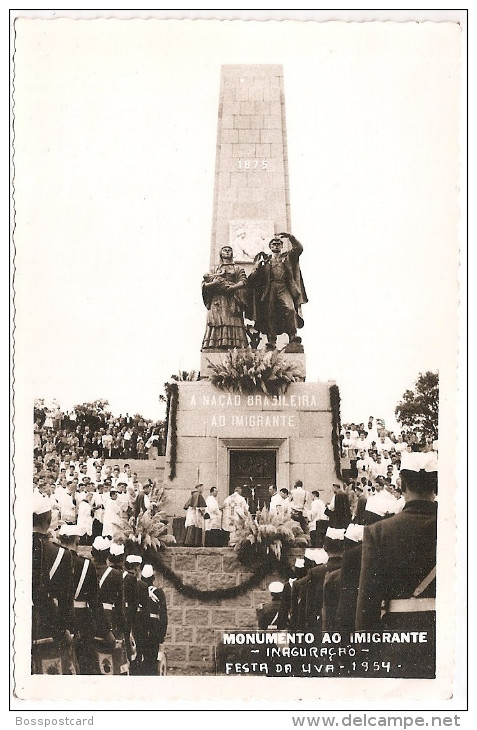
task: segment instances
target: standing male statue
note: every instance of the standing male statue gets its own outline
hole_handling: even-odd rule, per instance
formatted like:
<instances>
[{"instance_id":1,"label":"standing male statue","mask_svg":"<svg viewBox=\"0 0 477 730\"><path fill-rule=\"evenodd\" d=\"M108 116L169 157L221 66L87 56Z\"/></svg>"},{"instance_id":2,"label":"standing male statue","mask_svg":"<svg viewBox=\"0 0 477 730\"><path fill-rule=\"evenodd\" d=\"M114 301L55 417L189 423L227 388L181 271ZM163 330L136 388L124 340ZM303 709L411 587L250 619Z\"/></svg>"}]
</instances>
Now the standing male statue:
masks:
<instances>
[{"instance_id":1,"label":"standing male statue","mask_svg":"<svg viewBox=\"0 0 477 730\"><path fill-rule=\"evenodd\" d=\"M288 334L289 344L286 349L293 345L301 347L301 338L297 336L297 329L302 328L304 323L300 307L307 299L299 264L299 258L304 248L292 234L281 233L271 239L269 245L271 256L261 252L255 257L255 264L248 278L248 285L251 291L251 310L248 316L255 321L255 327L267 336L267 349L272 350L276 348L277 336L283 333ZM288 252L283 252L283 238L290 240L291 248Z\"/></svg>"}]
</instances>

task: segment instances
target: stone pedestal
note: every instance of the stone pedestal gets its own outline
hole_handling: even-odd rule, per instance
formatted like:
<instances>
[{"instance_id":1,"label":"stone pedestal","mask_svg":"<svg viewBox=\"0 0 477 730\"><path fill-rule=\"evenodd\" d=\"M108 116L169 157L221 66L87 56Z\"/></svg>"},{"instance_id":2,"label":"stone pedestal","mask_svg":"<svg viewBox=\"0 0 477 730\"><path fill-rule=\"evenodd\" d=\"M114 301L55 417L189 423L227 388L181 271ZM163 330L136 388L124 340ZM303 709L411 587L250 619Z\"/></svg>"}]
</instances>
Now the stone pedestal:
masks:
<instances>
[{"instance_id":1,"label":"stone pedestal","mask_svg":"<svg viewBox=\"0 0 477 730\"><path fill-rule=\"evenodd\" d=\"M284 396L274 397L258 392L250 396L219 390L206 379L196 382L179 382L176 435L177 442L176 479L170 481L171 433L170 429L166 454L166 474L165 485L168 490L170 515L184 516L184 505L197 482L203 483L205 496L211 486L217 486L219 505L228 496L230 488L230 451L271 450L276 453L276 485L291 489L296 479L302 479L307 491L320 490L325 500L331 495L331 485L336 479L331 437L332 423L329 389L329 383L307 382L291 384Z\"/></svg>"}]
</instances>

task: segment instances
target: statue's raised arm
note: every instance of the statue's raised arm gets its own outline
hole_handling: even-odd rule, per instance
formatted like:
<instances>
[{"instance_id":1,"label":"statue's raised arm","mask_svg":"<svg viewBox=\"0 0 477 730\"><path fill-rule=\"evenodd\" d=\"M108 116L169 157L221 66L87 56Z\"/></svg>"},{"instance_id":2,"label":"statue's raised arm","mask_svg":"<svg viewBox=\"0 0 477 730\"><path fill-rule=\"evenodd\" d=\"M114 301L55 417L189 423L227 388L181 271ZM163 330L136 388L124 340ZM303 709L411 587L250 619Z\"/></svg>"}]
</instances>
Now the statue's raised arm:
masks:
<instances>
[{"instance_id":1,"label":"statue's raised arm","mask_svg":"<svg viewBox=\"0 0 477 730\"><path fill-rule=\"evenodd\" d=\"M270 255L259 255L247 280L252 296L251 314L255 322L255 327L267 336L267 349L275 349L278 334L287 333L290 344L300 345L302 339L297 336L297 330L304 326L301 307L307 300L299 263L299 259L304 247L291 233L281 233L273 237L269 243ZM290 250L283 252L284 238L290 241Z\"/></svg>"}]
</instances>

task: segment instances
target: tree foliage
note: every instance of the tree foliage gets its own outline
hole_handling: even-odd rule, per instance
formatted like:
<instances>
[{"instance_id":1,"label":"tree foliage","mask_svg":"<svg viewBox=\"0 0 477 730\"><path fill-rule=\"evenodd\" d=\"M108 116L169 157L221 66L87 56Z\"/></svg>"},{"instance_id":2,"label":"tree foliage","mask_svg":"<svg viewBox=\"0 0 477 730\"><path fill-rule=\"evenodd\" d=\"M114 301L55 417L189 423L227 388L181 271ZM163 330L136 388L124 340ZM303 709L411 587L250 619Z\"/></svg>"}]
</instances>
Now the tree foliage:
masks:
<instances>
[{"instance_id":1,"label":"tree foliage","mask_svg":"<svg viewBox=\"0 0 477 730\"><path fill-rule=\"evenodd\" d=\"M413 390L406 390L395 410L396 419L402 426L404 433L416 433L422 440L429 438L434 440L438 438L439 387L439 376L437 372L428 371L419 374Z\"/></svg>"},{"instance_id":2,"label":"tree foliage","mask_svg":"<svg viewBox=\"0 0 477 730\"><path fill-rule=\"evenodd\" d=\"M81 404L75 405L74 409L76 414L78 425L85 425L89 426L91 430L96 430L102 427L105 419L109 418L112 414L107 409L109 402L104 399L98 399L94 401Z\"/></svg>"}]
</instances>

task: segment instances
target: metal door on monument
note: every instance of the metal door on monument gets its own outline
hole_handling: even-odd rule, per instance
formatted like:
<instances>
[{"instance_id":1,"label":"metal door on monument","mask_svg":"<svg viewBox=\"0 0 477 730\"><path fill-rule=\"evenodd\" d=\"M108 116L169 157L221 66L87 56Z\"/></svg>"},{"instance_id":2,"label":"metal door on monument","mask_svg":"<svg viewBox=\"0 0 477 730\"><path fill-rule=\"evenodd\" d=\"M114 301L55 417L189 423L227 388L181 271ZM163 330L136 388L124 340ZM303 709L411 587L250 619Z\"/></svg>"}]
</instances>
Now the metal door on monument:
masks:
<instances>
[{"instance_id":1,"label":"metal door on monument","mask_svg":"<svg viewBox=\"0 0 477 730\"><path fill-rule=\"evenodd\" d=\"M243 496L247 501L252 514L270 503L269 487L276 484L276 450L272 449L265 450L230 450L230 475L229 494L233 493L235 487L241 486Z\"/></svg>"}]
</instances>

